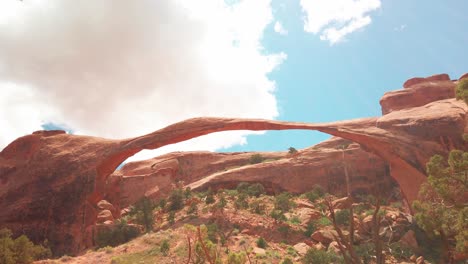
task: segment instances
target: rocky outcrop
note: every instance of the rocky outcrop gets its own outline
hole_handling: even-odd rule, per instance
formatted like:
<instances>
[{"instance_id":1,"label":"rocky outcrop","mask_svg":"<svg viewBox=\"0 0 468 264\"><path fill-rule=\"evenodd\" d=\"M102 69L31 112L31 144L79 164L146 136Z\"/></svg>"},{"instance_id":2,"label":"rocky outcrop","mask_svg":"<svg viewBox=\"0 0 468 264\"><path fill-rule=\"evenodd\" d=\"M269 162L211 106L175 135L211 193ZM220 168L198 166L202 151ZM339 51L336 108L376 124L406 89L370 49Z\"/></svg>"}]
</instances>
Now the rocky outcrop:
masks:
<instances>
[{"instance_id":1,"label":"rocky outcrop","mask_svg":"<svg viewBox=\"0 0 468 264\"><path fill-rule=\"evenodd\" d=\"M125 159L144 149L153 149L210 133L231 130L274 130L297 129L316 130L353 141L360 144L362 148L375 154L389 164L391 175L400 186L404 195L410 202L415 199L420 185L425 181L425 164L433 154L446 154L450 148L467 149L461 136L463 132L468 132L466 113L468 109L465 103L454 99L440 100L418 106L411 104L380 117L368 118L320 124L287 122L251 119L219 118L195 118L180 122L144 136L121 140L112 140L87 136L69 135L62 131L38 132L17 139L0 152L0 224L13 230L16 234L25 233L35 241L41 241L47 237L57 254L78 252L91 244L91 233L99 212L97 203L104 198L109 188L113 184L111 174ZM269 163L263 163L249 168L258 172ZM290 188L301 188L298 176ZM435 81L436 85L445 86L447 81ZM411 86L408 91L419 85L425 86L425 82ZM429 88L426 94L431 94L434 90ZM211 179L220 178L215 175L210 175ZM122 180L117 177L115 181Z\"/></svg>"},{"instance_id":2,"label":"rocky outcrop","mask_svg":"<svg viewBox=\"0 0 468 264\"><path fill-rule=\"evenodd\" d=\"M455 82L451 81L447 74L443 74L439 75L436 75L425 78L414 78L409 80L404 83L404 89L385 93L380 102L382 109L382 114L387 114L393 111L426 105L428 103L436 101L455 97Z\"/></svg>"}]
</instances>

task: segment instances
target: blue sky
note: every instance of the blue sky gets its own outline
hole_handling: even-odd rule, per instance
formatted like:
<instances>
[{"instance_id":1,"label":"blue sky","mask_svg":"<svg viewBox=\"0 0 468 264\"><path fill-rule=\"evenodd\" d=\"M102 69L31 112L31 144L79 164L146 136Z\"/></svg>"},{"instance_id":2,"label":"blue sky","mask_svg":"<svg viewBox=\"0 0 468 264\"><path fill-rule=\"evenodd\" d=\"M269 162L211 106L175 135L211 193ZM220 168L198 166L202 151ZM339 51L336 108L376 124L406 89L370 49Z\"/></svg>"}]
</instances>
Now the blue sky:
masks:
<instances>
[{"instance_id":1,"label":"blue sky","mask_svg":"<svg viewBox=\"0 0 468 264\"><path fill-rule=\"evenodd\" d=\"M446 73L454 80L468 71L468 17L465 12L468 8L468 1L458 0L445 1L393 0L382 2L381 8L371 14L372 20L371 24L346 36L346 40L332 45L313 34L304 32L304 25L301 19L304 15L298 1L273 1L276 19L280 20L289 33L285 36L277 34L271 27L267 30L262 41L267 51L284 51L288 57L276 70L269 75L277 84L276 94L280 111L279 120L315 122L323 122L381 115L379 100L385 92L401 88L404 81L412 77ZM291 146L298 148L308 147L330 137L326 134L304 131L275 131L264 134L248 136L248 144L229 148L225 151L276 150L285 150Z\"/></svg>"}]
</instances>

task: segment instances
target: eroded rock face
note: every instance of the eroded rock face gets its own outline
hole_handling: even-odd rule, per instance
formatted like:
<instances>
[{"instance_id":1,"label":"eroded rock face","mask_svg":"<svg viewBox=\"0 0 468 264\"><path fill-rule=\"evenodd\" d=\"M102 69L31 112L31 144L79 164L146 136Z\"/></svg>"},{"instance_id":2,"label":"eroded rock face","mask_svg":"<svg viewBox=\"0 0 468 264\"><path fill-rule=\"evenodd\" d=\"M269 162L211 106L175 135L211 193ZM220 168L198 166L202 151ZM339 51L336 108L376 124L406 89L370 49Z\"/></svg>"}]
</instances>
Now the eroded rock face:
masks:
<instances>
[{"instance_id":1,"label":"eroded rock face","mask_svg":"<svg viewBox=\"0 0 468 264\"><path fill-rule=\"evenodd\" d=\"M338 138L333 138L317 145L300 151L294 155L286 155L281 159L274 161L244 166L229 170L217 172L189 185L192 189L201 190L211 187L212 189L227 188L235 188L239 182L261 182L267 190L276 193L287 191L293 193L303 193L311 190L316 185L321 185L327 192L344 195L346 191L345 177L343 163L347 166L352 178L352 189L357 194L369 194L375 186L382 185L390 193L392 189L392 182L389 176L389 169L380 158L364 150L357 144L352 144L348 141ZM346 149L344 162L342 157L343 153L340 146L349 145Z\"/></svg>"},{"instance_id":2,"label":"eroded rock face","mask_svg":"<svg viewBox=\"0 0 468 264\"><path fill-rule=\"evenodd\" d=\"M274 130L297 129L316 130L353 141L360 144L362 149L372 152L389 164L391 176L397 181L409 203L416 198L419 187L425 180L425 164L433 154L447 154L451 148L468 149L461 135L468 130L466 113L468 109L465 103L454 99L439 100L439 96L435 96L420 105L408 104L398 110L392 107L391 112L382 117L366 118L347 121L319 124L286 122L250 119L216 118L195 118L180 122L144 136L121 140L115 140L66 134L62 131L38 132L17 139L0 152L0 225L11 229L17 234L24 233L36 241L41 241L46 238L51 242L57 254L79 252L92 244L91 237L92 228L96 222L98 212L97 203L115 190L117 198L119 189L111 188L124 179L120 177L109 177L119 164L142 149L155 149L159 147L215 132L231 130ZM300 180L306 181L310 178L302 177L297 168L286 169L286 159L276 161L284 173L298 174L288 188L300 190ZM262 163L245 168L264 175L271 164ZM436 80L434 85L447 86L454 85L450 81ZM220 181L220 176L212 175L205 182L198 182L199 186L208 181ZM426 87L426 82L411 85L407 90L414 90L417 86ZM237 174L235 169L226 171L225 177L232 177ZM175 165L170 163L161 167L162 172L167 167L168 174ZM431 94L439 89L427 87L426 93ZM119 205L114 203L113 199L106 198L119 210ZM304 163L313 163L314 159L303 159ZM299 163L304 156L298 155ZM278 181L272 178L270 182Z\"/></svg>"},{"instance_id":3,"label":"eroded rock face","mask_svg":"<svg viewBox=\"0 0 468 264\"><path fill-rule=\"evenodd\" d=\"M440 75L436 75L425 78L414 78L409 80L404 83L404 89L385 93L380 102L382 109L382 114L387 114L393 111L426 105L428 103L436 101L455 97L455 89L456 83L450 80L449 76L445 73Z\"/></svg>"},{"instance_id":4,"label":"eroded rock face","mask_svg":"<svg viewBox=\"0 0 468 264\"><path fill-rule=\"evenodd\" d=\"M301 193L309 191L317 184L322 186L330 193L345 193L344 174L343 163L347 164L349 170L353 175L353 190L359 194L370 193L376 183L381 186L390 193L395 184L389 175L389 168L380 158L361 149L359 145L343 139L335 137L310 148L302 150L293 155L286 152L230 153L198 152L182 152L172 153L148 160L128 163L120 170L112 174L110 179L118 178L110 182L119 182L110 190L107 198L118 204L122 208L132 204L144 195L148 197L156 198L167 195L176 181L182 181L194 189L207 189L234 188L241 182L262 183L268 192L273 193L284 191L295 193ZM266 161L256 164L250 164L249 159L254 154L260 154ZM341 146L348 146L345 152L345 160L343 161ZM119 192L119 196L111 195Z\"/></svg>"}]
</instances>

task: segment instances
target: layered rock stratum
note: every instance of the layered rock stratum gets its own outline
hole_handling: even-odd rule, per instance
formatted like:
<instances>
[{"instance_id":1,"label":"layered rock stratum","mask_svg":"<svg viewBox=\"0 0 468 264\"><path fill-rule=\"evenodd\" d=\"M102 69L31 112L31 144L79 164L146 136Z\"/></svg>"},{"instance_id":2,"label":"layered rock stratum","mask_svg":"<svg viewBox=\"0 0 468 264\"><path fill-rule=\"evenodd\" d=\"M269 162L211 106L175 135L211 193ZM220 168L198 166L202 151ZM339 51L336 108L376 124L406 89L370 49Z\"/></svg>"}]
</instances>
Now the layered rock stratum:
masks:
<instances>
[{"instance_id":1,"label":"layered rock stratum","mask_svg":"<svg viewBox=\"0 0 468 264\"><path fill-rule=\"evenodd\" d=\"M425 164L433 154L447 154L451 148L468 149L461 135L468 132L467 113L468 108L464 102L455 100L453 90L457 82L442 76L407 81L403 90L386 93L381 100L383 116L327 123L301 123L251 119L223 118L195 118L180 122L140 137L116 140L87 136L70 135L62 131L38 131L15 140L0 152L0 226L12 229L15 234L25 234L35 241L49 240L57 254L76 253L92 245L93 229L99 213L98 202L107 197L118 209L130 204L143 195L155 196L168 190L170 183L180 179L193 188L198 188L231 186L239 181L262 181L272 190L305 191L308 185L325 181L334 175L328 170L330 163L329 158L338 157L341 152L339 139L333 139L318 146L303 150L293 157L283 153L272 153L270 158L279 160L244 166L245 154L231 154L228 159L220 154L209 154L211 160L203 162L202 153L175 153L144 162L127 164L120 172L113 172L127 158L144 149L153 149L215 132L234 130L278 130L295 129L316 130L357 143L349 146L345 154L366 179L372 169L366 160L375 160L376 175L387 171L399 186L405 198L410 202L416 199L419 187L426 179ZM229 164L242 167L233 168ZM191 161L192 165L184 164Z\"/></svg>"}]
</instances>

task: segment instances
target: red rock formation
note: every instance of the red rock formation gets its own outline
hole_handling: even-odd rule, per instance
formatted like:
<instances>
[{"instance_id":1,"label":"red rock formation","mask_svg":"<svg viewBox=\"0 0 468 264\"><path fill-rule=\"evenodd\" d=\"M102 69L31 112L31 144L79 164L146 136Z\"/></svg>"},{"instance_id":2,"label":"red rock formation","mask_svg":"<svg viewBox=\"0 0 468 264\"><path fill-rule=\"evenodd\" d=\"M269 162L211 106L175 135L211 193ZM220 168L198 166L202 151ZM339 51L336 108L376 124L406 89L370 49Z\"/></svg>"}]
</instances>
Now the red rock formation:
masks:
<instances>
[{"instance_id":1,"label":"red rock formation","mask_svg":"<svg viewBox=\"0 0 468 264\"><path fill-rule=\"evenodd\" d=\"M353 190L357 193L369 193L373 187L373 183L379 183L387 187L388 193L392 191L392 182L384 162L378 157L361 149L358 144L353 144L349 141L338 138L333 138L293 155L283 152L262 152L258 153L267 160L259 164L250 164L249 160L253 153L180 152L172 153L148 160L128 163L120 170L112 174L110 179L118 184L111 188L107 198L122 208L132 204L144 195L151 197L166 196L174 183L180 180L194 188L235 188L239 182L260 182L271 192L286 191L296 193L302 193L311 189L314 185L318 184L326 188L332 193L344 193L345 190L341 145L350 145L345 152L345 157L348 168L353 175Z\"/></svg>"},{"instance_id":2,"label":"red rock formation","mask_svg":"<svg viewBox=\"0 0 468 264\"><path fill-rule=\"evenodd\" d=\"M463 102L452 99L446 99L411 108L413 104L379 118L367 118L348 121L319 124L298 123L262 120L219 118L194 118L167 127L150 134L135 138L116 140L64 134L64 132L40 132L17 139L0 152L0 223L2 227L9 227L16 233L25 233L37 242L47 237L54 244L56 253L71 252L78 252L91 244L90 240L92 227L96 221L98 212L97 203L104 197L109 176L125 159L143 149L152 149L214 132L233 130L274 130L297 129L317 130L359 143L364 149L374 153L383 159L390 165L391 175L399 184L403 193L410 202L415 199L420 185L425 179L425 164L431 156L437 153L444 154L452 147L467 149L461 137L462 132L468 132L467 107ZM435 82L444 87L444 81ZM427 95L434 90L428 89Z\"/></svg>"},{"instance_id":3,"label":"red rock formation","mask_svg":"<svg viewBox=\"0 0 468 264\"><path fill-rule=\"evenodd\" d=\"M414 78L407 81L404 85L405 89L388 92L384 94L380 101L382 108L382 112L384 115L394 111L413 107L422 106L435 101L452 98L455 98L455 86L456 84L449 79L448 75L444 74L442 75L436 75L426 78Z\"/></svg>"},{"instance_id":4,"label":"red rock formation","mask_svg":"<svg viewBox=\"0 0 468 264\"><path fill-rule=\"evenodd\" d=\"M189 185L192 189L201 190L210 187L214 189L223 188L233 188L240 182L260 182L271 191L275 192L286 191L294 193L303 193L311 190L314 185L318 184L325 188L328 192L345 194L345 183L341 145L349 145L345 152L345 161L353 180L351 185L354 192L359 194L372 193L372 188L381 184L390 194L393 181L389 179L386 165L381 159L371 153L362 150L358 144L352 144L348 141L338 138L333 138L317 145L300 151L294 155L286 155L280 160L263 163L244 166L230 170L217 172Z\"/></svg>"}]
</instances>

